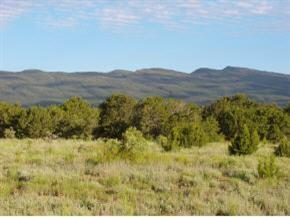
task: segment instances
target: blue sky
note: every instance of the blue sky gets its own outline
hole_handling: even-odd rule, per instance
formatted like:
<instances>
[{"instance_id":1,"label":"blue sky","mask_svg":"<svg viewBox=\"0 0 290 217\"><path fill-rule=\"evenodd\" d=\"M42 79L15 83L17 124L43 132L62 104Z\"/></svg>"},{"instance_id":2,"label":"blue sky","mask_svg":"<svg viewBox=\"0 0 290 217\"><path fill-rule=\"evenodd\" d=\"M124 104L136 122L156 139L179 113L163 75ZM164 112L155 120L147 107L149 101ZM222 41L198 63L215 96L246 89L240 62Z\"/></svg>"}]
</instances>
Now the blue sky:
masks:
<instances>
[{"instance_id":1,"label":"blue sky","mask_svg":"<svg viewBox=\"0 0 290 217\"><path fill-rule=\"evenodd\" d=\"M123 69L134 70L144 68L157 67L168 68L186 72L190 72L200 67L223 68L229 65L253 68L290 74L290 0L111 0L0 0L0 70L8 70L17 71L34 68L53 71L108 71L116 69Z\"/></svg>"}]
</instances>

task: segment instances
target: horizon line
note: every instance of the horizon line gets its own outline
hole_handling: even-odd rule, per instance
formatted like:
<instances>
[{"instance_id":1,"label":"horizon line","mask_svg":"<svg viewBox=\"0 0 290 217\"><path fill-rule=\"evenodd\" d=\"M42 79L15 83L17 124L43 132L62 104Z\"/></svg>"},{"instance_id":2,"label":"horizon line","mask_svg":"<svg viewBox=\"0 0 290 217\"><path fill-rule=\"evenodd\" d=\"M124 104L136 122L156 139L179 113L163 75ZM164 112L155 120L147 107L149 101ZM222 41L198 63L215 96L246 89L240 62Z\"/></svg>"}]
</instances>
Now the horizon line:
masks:
<instances>
[{"instance_id":1,"label":"horizon line","mask_svg":"<svg viewBox=\"0 0 290 217\"><path fill-rule=\"evenodd\" d=\"M202 69L212 70L221 71L225 70L228 68L242 69L259 71L264 72L280 74L290 75L290 73L284 72L267 70L263 69L259 69L250 67L238 66L227 65L226 67L220 68L203 67L199 67L192 71L188 72L176 69L161 67L147 67L143 68L141 67L134 70L130 70L126 69L118 68L111 70L106 71L88 70L76 70L72 71L68 70L48 70L37 68L28 68L21 70L12 70L0 69L0 73L1 72L20 73L28 71L35 71L51 73L69 73L67 74L74 73L104 73L104 74L108 73L112 73L116 71L139 72L137 71L148 70L164 70L173 71L181 73L190 74Z\"/></svg>"}]
</instances>

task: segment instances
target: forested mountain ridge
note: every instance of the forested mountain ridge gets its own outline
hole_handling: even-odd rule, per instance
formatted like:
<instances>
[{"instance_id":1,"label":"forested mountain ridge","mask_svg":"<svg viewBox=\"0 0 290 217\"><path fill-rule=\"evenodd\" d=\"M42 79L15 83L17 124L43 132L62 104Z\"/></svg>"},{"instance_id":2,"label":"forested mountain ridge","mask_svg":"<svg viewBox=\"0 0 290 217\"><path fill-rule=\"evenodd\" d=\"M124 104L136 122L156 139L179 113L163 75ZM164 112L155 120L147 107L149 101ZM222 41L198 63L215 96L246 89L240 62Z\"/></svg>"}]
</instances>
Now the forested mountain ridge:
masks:
<instances>
[{"instance_id":1,"label":"forested mountain ridge","mask_svg":"<svg viewBox=\"0 0 290 217\"><path fill-rule=\"evenodd\" d=\"M139 98L152 95L157 95L169 98L173 98L182 99L188 101L193 101L199 104L204 104L215 100L219 97L239 93L244 93L256 100L269 103L274 102L278 104L283 105L290 102L290 75L256 70L252 69L229 66L221 70L205 68L201 68L189 74L172 70L159 68L143 69L134 71L120 70L116 70L107 73L95 72L76 72L72 73L58 72L46 72L39 70L26 70L16 73L4 71L0 71L0 100L11 102L18 102L24 105L38 104L42 105L57 104L62 103L64 100L73 96L81 96L94 104L98 104L108 96L114 93L122 93Z\"/></svg>"}]
</instances>

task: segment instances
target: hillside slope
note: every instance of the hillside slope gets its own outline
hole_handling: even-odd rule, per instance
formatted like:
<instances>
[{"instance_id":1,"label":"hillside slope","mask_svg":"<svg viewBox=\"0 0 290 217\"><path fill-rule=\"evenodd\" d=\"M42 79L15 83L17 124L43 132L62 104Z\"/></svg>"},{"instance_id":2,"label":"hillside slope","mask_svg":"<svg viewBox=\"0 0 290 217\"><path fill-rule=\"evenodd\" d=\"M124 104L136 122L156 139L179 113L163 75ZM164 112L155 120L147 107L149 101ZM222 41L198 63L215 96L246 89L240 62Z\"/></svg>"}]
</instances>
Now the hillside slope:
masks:
<instances>
[{"instance_id":1,"label":"hillside slope","mask_svg":"<svg viewBox=\"0 0 290 217\"><path fill-rule=\"evenodd\" d=\"M176 71L158 68L144 69L135 71L117 70L108 73L90 72L78 72L74 73L54 72L45 72L38 70L27 70L14 73L12 72L0 71L0 100L12 102L19 102L25 105L37 104L46 105L59 103L68 98L74 96L81 96L88 100L92 103L97 104L113 93L123 93L134 96L138 98L153 95L157 95L191 101L202 104L212 101L221 96L230 95L237 93L245 93L256 100L264 102L275 102L281 105L285 104L290 101L290 75L261 71L252 69L233 67L227 67L221 70L217 70L205 68L198 69L190 74Z\"/></svg>"}]
</instances>

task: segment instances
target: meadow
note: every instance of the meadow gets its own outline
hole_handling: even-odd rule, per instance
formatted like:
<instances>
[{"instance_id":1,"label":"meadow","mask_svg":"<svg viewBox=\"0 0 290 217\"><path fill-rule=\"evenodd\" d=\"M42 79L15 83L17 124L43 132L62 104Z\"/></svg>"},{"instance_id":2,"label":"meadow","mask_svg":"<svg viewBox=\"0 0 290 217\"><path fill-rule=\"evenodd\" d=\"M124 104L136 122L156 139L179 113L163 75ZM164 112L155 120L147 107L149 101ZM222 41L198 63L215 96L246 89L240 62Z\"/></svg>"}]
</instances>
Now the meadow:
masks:
<instances>
[{"instance_id":1,"label":"meadow","mask_svg":"<svg viewBox=\"0 0 290 217\"><path fill-rule=\"evenodd\" d=\"M275 157L279 173L272 177L264 178L259 176L257 168L259 160L271 156L276 145L260 143L259 150L250 155L228 155L228 142L210 143L201 147L194 147L166 152L155 142L148 142L148 149L144 150L137 160L131 160L119 158L111 160L104 160L104 154L101 150L110 143L114 143L113 140L100 139L91 141L56 139L0 139L0 215L290 215L290 159L285 157Z\"/></svg>"}]
</instances>

